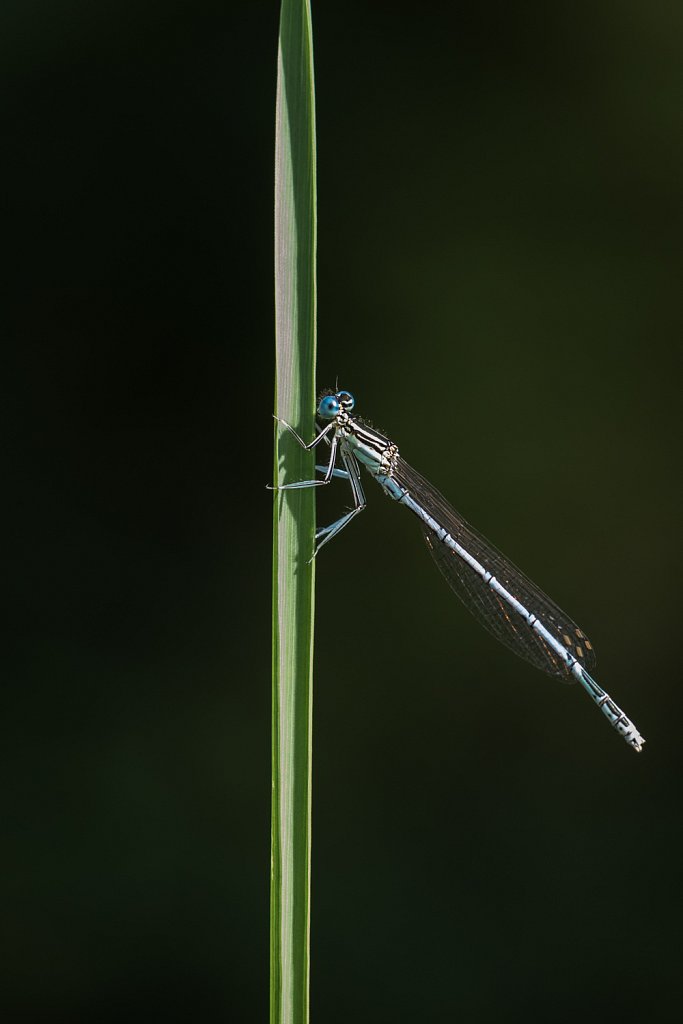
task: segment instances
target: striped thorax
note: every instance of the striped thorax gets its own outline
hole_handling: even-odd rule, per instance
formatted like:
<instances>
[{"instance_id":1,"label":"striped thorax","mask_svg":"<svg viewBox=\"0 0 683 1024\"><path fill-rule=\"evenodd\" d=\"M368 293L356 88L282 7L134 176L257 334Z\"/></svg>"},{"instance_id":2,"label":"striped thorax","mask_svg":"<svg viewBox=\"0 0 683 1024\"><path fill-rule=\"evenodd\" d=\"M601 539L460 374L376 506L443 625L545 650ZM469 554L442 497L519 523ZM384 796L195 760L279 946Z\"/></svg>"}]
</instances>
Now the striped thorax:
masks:
<instances>
[{"instance_id":1,"label":"striped thorax","mask_svg":"<svg viewBox=\"0 0 683 1024\"><path fill-rule=\"evenodd\" d=\"M344 413L337 417L337 427L336 431L343 451L354 456L364 465L373 476L381 475L390 477L393 473L398 457L398 446L388 439L375 431L358 419L352 419L348 414Z\"/></svg>"}]
</instances>

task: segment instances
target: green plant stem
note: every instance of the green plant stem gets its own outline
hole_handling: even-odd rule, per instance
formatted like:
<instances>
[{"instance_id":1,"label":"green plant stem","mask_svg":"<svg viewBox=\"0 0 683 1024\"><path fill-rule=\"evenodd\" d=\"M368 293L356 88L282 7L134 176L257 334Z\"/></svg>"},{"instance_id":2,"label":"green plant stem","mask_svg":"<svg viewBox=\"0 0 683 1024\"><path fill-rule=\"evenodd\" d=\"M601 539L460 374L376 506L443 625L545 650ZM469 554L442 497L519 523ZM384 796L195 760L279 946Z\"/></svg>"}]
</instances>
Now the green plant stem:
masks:
<instances>
[{"instance_id":1,"label":"green plant stem","mask_svg":"<svg viewBox=\"0 0 683 1024\"><path fill-rule=\"evenodd\" d=\"M315 528L314 491L309 489L276 492L274 516L273 601L271 959L271 1024L307 1024L309 1016L312 665L314 610L314 566L311 561ZM275 184L276 415L290 422L305 438L313 437L315 401L316 283L316 219L315 118L310 0L282 0L277 75ZM288 481L314 476L314 458L275 423L275 484L284 482L284 465Z\"/></svg>"}]
</instances>

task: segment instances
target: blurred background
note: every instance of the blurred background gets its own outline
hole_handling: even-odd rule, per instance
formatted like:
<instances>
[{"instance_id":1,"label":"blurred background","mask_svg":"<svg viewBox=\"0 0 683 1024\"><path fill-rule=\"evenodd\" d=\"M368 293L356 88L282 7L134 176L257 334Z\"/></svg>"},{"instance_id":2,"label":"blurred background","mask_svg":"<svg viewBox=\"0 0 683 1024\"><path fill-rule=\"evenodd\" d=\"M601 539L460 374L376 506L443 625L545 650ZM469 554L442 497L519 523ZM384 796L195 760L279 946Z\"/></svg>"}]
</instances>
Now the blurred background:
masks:
<instances>
[{"instance_id":1,"label":"blurred background","mask_svg":"<svg viewBox=\"0 0 683 1024\"><path fill-rule=\"evenodd\" d=\"M385 3L313 3L319 144L319 383L352 389L360 411L583 627L598 650L598 676L649 741L637 757L578 689L557 684L514 657L476 624L437 574L414 522L367 482L368 512L322 554L318 567L312 931L312 1019L329 1022L616 1019L678 1020L682 843L677 480L681 254L683 8L666 2ZM270 611L273 348L272 183L277 3L5 0L2 13L3 236L9 265L3 279L5 567L3 964L5 1020L109 1022L144 1012L150 1020L262 1021L267 1018L270 772ZM331 521L349 501L342 482L320 497L320 522Z\"/></svg>"}]
</instances>

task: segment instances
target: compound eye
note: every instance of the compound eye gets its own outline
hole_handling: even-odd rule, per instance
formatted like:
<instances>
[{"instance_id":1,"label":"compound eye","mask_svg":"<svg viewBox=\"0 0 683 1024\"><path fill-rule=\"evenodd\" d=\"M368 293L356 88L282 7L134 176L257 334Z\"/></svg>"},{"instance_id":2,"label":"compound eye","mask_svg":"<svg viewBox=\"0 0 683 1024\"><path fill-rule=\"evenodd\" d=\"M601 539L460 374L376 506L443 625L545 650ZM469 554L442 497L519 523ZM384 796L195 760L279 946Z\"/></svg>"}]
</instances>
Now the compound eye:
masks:
<instances>
[{"instance_id":1,"label":"compound eye","mask_svg":"<svg viewBox=\"0 0 683 1024\"><path fill-rule=\"evenodd\" d=\"M332 395L328 395L321 400L318 407L318 415L324 419L333 419L341 410L340 402L336 396Z\"/></svg>"},{"instance_id":2,"label":"compound eye","mask_svg":"<svg viewBox=\"0 0 683 1024\"><path fill-rule=\"evenodd\" d=\"M355 400L352 394L347 391L339 391L336 396L339 400L342 406L347 412L352 410L355 404Z\"/></svg>"}]
</instances>

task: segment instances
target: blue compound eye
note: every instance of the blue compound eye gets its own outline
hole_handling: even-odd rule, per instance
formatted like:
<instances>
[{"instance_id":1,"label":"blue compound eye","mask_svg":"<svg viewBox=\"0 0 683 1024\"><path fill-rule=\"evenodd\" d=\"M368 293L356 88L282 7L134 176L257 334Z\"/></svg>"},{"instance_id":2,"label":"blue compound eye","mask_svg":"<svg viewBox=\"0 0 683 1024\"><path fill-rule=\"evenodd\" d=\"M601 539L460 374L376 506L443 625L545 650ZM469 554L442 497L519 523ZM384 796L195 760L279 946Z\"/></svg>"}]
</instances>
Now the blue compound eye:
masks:
<instances>
[{"instance_id":1,"label":"blue compound eye","mask_svg":"<svg viewBox=\"0 0 683 1024\"><path fill-rule=\"evenodd\" d=\"M318 407L318 415L324 419L333 419L341 410L340 403L335 395L328 395L321 400Z\"/></svg>"},{"instance_id":2,"label":"blue compound eye","mask_svg":"<svg viewBox=\"0 0 683 1024\"><path fill-rule=\"evenodd\" d=\"M354 408L355 400L352 394L347 391L339 391L336 396L340 402L345 411L349 412Z\"/></svg>"}]
</instances>

